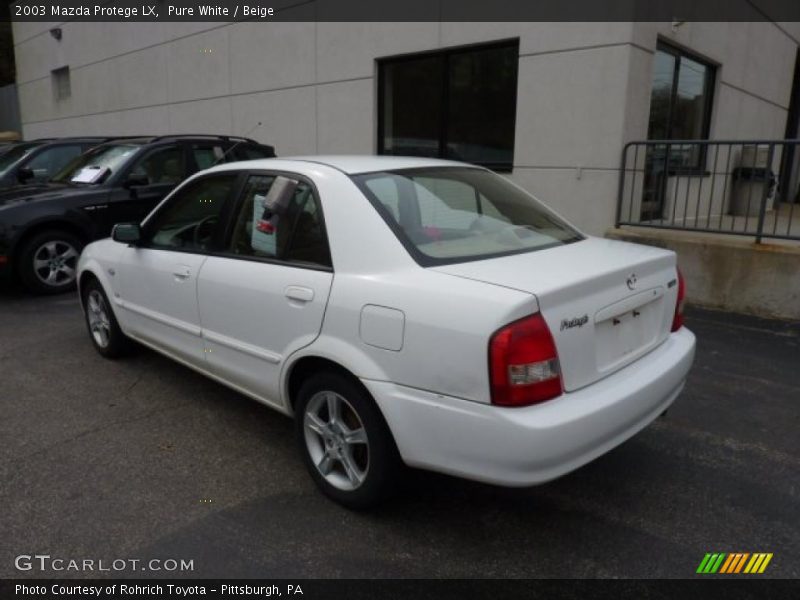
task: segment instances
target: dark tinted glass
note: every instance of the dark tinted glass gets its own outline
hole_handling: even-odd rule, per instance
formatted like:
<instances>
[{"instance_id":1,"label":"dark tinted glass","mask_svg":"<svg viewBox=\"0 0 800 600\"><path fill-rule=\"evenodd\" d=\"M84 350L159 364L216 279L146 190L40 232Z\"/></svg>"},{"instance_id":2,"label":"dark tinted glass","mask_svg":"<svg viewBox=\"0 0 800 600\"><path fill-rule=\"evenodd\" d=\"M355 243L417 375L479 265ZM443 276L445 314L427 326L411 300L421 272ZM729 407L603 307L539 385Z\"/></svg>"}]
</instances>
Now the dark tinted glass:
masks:
<instances>
[{"instance_id":1,"label":"dark tinted glass","mask_svg":"<svg viewBox=\"0 0 800 600\"><path fill-rule=\"evenodd\" d=\"M440 156L440 138L442 126L442 114L443 96L442 92L444 57L440 55L382 65L382 103L381 107L382 129L381 152L385 154L436 157Z\"/></svg>"},{"instance_id":2,"label":"dark tinted glass","mask_svg":"<svg viewBox=\"0 0 800 600\"><path fill-rule=\"evenodd\" d=\"M654 67L652 85L649 130L649 139L669 139L669 130L670 110L675 69L675 57L662 51L657 51L654 60Z\"/></svg>"},{"instance_id":3,"label":"dark tinted glass","mask_svg":"<svg viewBox=\"0 0 800 600\"><path fill-rule=\"evenodd\" d=\"M687 56L677 49L660 44L654 59L648 138L654 140L686 140L707 139L709 131L711 103L714 75L714 67ZM663 151L650 150L648 159L658 161L671 168L699 168L703 160L703 150L697 147L672 144L668 158Z\"/></svg>"},{"instance_id":4,"label":"dark tinted glass","mask_svg":"<svg viewBox=\"0 0 800 600\"><path fill-rule=\"evenodd\" d=\"M29 144L18 144L4 153L0 159L0 174L8 169L32 150L40 144L33 143Z\"/></svg>"},{"instance_id":5,"label":"dark tinted glass","mask_svg":"<svg viewBox=\"0 0 800 600\"><path fill-rule=\"evenodd\" d=\"M184 153L181 147L171 146L156 150L146 156L135 165L129 176L146 179L147 185L166 184L176 184L186 177L186 168L184 162Z\"/></svg>"},{"instance_id":6,"label":"dark tinted glass","mask_svg":"<svg viewBox=\"0 0 800 600\"><path fill-rule=\"evenodd\" d=\"M380 65L380 128L379 151L384 154L448 158L462 160L500 169L510 169L513 159L517 90L518 42L505 44L449 50L423 56L384 61Z\"/></svg>"},{"instance_id":7,"label":"dark tinted glass","mask_svg":"<svg viewBox=\"0 0 800 600\"><path fill-rule=\"evenodd\" d=\"M240 144L234 147L230 157L228 160L250 160L259 159L272 158L276 155L273 150L264 146L257 146L245 144Z\"/></svg>"},{"instance_id":8,"label":"dark tinted glass","mask_svg":"<svg viewBox=\"0 0 800 600\"><path fill-rule=\"evenodd\" d=\"M513 46L450 55L449 61L448 96L449 101L446 158L491 166L512 165L513 158L517 86L518 48Z\"/></svg>"},{"instance_id":9,"label":"dark tinted glass","mask_svg":"<svg viewBox=\"0 0 800 600\"><path fill-rule=\"evenodd\" d=\"M46 180L72 160L76 158L82 154L82 149L80 145L65 145L49 148L44 150L32 159L25 166L33 170L35 181L42 181Z\"/></svg>"}]
</instances>

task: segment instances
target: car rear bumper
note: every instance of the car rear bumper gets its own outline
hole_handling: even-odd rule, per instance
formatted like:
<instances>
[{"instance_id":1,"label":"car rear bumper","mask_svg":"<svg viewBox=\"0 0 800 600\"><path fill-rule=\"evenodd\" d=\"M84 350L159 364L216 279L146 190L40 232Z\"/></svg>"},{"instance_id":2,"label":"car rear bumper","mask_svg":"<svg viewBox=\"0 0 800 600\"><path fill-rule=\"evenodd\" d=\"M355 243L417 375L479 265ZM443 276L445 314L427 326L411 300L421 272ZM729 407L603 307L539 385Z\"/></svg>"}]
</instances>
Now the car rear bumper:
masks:
<instances>
[{"instance_id":1,"label":"car rear bumper","mask_svg":"<svg viewBox=\"0 0 800 600\"><path fill-rule=\"evenodd\" d=\"M394 436L404 461L410 465L500 485L523 486L546 482L578 468L617 446L647 426L672 404L681 391L694 357L695 337L685 326L647 355L601 381L542 404L521 408L504 408L450 397L384 382L362 380L378 403Z\"/></svg>"}]
</instances>

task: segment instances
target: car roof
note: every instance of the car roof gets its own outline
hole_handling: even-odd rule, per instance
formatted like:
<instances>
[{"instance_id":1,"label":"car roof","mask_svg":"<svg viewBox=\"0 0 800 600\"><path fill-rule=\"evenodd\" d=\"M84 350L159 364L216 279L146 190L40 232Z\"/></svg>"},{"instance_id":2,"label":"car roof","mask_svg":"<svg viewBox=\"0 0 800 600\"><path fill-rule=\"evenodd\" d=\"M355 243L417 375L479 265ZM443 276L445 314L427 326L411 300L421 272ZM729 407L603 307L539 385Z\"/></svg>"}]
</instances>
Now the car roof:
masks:
<instances>
[{"instance_id":1,"label":"car roof","mask_svg":"<svg viewBox=\"0 0 800 600\"><path fill-rule=\"evenodd\" d=\"M437 167L473 167L467 163L432 158L396 156L352 155L321 155L317 156L299 156L252 160L244 162L234 162L214 168L224 170L239 168L258 169L271 169L280 163L280 168L285 168L288 163L316 164L331 167L349 175L414 168Z\"/></svg>"},{"instance_id":2,"label":"car roof","mask_svg":"<svg viewBox=\"0 0 800 600\"><path fill-rule=\"evenodd\" d=\"M164 144L179 141L216 141L228 143L232 145L244 145L257 146L274 149L270 144L264 143L248 138L236 136L205 134L177 134L173 135L147 136L124 136L109 138L103 144L126 144L133 145Z\"/></svg>"}]
</instances>

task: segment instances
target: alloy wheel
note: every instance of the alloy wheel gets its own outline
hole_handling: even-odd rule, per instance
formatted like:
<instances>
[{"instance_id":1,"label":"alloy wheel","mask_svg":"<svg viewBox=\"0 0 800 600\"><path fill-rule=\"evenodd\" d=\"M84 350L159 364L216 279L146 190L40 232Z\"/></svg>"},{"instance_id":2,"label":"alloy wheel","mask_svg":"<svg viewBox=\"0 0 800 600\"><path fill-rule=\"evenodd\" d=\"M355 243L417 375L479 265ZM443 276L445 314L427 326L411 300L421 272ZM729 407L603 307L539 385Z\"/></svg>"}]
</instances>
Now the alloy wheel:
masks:
<instances>
[{"instance_id":1,"label":"alloy wheel","mask_svg":"<svg viewBox=\"0 0 800 600\"><path fill-rule=\"evenodd\" d=\"M102 348L106 348L109 344L111 328L111 324L106 303L101 293L97 290L93 290L88 294L87 301L87 316L91 333L96 344Z\"/></svg>"},{"instance_id":2,"label":"alloy wheel","mask_svg":"<svg viewBox=\"0 0 800 600\"><path fill-rule=\"evenodd\" d=\"M69 242L61 240L50 240L38 247L33 254L33 271L39 281L49 287L60 287L68 285L75 281L77 270L77 264L79 253L75 247Z\"/></svg>"},{"instance_id":3,"label":"alloy wheel","mask_svg":"<svg viewBox=\"0 0 800 600\"><path fill-rule=\"evenodd\" d=\"M343 491L351 491L359 488L367 477L369 466L369 441L362 420L351 404L342 396L332 391L320 391L313 395L306 406L303 422L304 437L309 456L319 472L329 484Z\"/></svg>"}]
</instances>

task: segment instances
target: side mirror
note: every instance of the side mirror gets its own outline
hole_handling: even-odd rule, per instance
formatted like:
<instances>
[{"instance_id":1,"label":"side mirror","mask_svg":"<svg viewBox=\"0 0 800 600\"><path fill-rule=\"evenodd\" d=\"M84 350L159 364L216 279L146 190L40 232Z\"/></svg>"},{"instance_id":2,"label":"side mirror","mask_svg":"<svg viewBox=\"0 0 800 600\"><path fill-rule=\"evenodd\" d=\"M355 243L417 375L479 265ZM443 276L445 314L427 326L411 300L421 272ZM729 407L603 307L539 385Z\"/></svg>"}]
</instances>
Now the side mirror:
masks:
<instances>
[{"instance_id":1,"label":"side mirror","mask_svg":"<svg viewBox=\"0 0 800 600\"><path fill-rule=\"evenodd\" d=\"M114 241L130 244L135 244L141 240L141 230L138 223L122 223L114 225L111 236Z\"/></svg>"},{"instance_id":2,"label":"side mirror","mask_svg":"<svg viewBox=\"0 0 800 600\"><path fill-rule=\"evenodd\" d=\"M128 189L136 187L145 186L149 184L149 178L144 174L139 174L131 173L124 182L123 186Z\"/></svg>"},{"instance_id":3,"label":"side mirror","mask_svg":"<svg viewBox=\"0 0 800 600\"><path fill-rule=\"evenodd\" d=\"M17 178L20 183L24 183L31 179L35 178L35 173L31 168L27 167L20 167L17 171Z\"/></svg>"}]
</instances>

